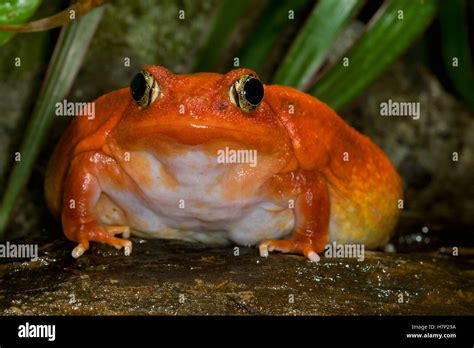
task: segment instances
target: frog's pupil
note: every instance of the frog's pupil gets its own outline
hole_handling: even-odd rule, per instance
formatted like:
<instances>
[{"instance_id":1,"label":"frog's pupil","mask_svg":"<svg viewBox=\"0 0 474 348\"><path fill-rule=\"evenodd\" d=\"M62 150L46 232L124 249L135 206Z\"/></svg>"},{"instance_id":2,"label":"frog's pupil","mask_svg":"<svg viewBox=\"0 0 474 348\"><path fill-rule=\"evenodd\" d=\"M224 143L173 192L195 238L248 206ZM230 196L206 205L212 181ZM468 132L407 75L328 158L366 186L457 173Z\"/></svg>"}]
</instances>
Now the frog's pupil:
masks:
<instances>
[{"instance_id":1,"label":"frog's pupil","mask_svg":"<svg viewBox=\"0 0 474 348\"><path fill-rule=\"evenodd\" d=\"M257 105L262 101L264 94L264 89L262 83L256 78L250 78L245 84L243 89L246 100L253 105Z\"/></svg>"},{"instance_id":2,"label":"frog's pupil","mask_svg":"<svg viewBox=\"0 0 474 348\"><path fill-rule=\"evenodd\" d=\"M146 90L146 88L147 84L144 76L142 73L138 73L133 79L130 86L132 96L135 101L139 102L144 95Z\"/></svg>"}]
</instances>

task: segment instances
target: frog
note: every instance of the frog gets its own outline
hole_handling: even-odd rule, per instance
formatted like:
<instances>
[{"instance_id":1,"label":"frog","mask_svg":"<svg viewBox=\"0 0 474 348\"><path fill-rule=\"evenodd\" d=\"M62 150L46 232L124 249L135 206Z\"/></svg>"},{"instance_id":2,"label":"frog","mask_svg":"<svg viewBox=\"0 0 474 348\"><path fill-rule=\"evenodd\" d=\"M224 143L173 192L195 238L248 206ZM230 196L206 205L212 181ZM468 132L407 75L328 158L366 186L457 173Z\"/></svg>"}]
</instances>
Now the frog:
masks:
<instances>
[{"instance_id":1,"label":"frog","mask_svg":"<svg viewBox=\"0 0 474 348\"><path fill-rule=\"evenodd\" d=\"M76 259L85 253L92 242L110 245L130 255L132 251L132 236L141 239L172 239L218 246L231 245L257 248L261 257L268 257L271 252L299 254L316 263L328 243L361 244L368 249L382 248L390 239L398 221L403 194L401 177L384 151L371 140L349 125L328 105L314 97L291 87L274 84L263 84L255 71L240 67L223 74L207 72L177 75L162 66L147 65L133 77L129 86L103 95L94 101L95 117L75 117L63 134L50 159L45 178L46 201L53 214L60 218L65 236L76 244L71 253Z\"/></svg>"}]
</instances>

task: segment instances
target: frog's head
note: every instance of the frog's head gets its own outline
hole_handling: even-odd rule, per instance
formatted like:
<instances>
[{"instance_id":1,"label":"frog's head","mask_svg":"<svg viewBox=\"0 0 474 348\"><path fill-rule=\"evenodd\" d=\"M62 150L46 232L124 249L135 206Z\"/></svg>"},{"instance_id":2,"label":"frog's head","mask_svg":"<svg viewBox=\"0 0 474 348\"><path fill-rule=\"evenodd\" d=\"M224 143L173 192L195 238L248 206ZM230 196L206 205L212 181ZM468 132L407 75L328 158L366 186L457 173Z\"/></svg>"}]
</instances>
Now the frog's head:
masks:
<instances>
[{"instance_id":1,"label":"frog's head","mask_svg":"<svg viewBox=\"0 0 474 348\"><path fill-rule=\"evenodd\" d=\"M274 149L284 138L287 142L287 136L274 111L265 99L265 87L254 71L247 69L235 69L224 75L214 73L174 74L165 68L157 66L147 66L132 79L130 87L130 96L133 100L125 112L120 125L121 133L128 132L127 137L142 138L150 138L154 136L166 136L186 145L195 145L218 141L226 141L238 143L262 149Z\"/></svg>"}]
</instances>

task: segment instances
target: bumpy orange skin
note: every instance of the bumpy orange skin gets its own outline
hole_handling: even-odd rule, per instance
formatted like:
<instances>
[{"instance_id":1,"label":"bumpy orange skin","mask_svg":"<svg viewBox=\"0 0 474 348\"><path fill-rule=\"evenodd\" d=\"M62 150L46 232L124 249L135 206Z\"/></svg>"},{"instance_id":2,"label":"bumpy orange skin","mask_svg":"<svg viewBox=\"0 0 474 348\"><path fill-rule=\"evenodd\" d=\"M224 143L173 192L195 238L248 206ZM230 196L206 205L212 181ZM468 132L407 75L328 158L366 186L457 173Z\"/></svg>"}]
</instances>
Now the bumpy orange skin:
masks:
<instances>
[{"instance_id":1,"label":"bumpy orange skin","mask_svg":"<svg viewBox=\"0 0 474 348\"><path fill-rule=\"evenodd\" d=\"M215 153L216 147L231 143L244 144L281 162L279 169L269 181L265 195L276 197L295 197L295 226L291 239L262 241L263 249L301 253L312 259L315 253L322 252L329 239L329 223L334 220L338 228L345 231L343 242L364 242L368 248L380 247L390 237L399 216L398 200L402 198L402 184L399 176L383 151L366 137L347 125L334 111L317 99L289 87L266 85L264 101L251 113L245 113L229 102L228 89L241 74L255 73L247 69L236 69L224 75L209 73L176 75L161 67L146 66L161 86L161 98L146 109L141 109L133 100L128 89L121 89L105 95L95 101L96 116L92 122L85 117L76 117L61 139L51 159L46 178L45 189L48 204L54 213L61 216L64 232L68 238L79 243L83 250L87 249L90 241L105 242L118 248L131 246L129 241L114 237L118 233L127 233L126 228L99 225L93 211L100 191L95 178L105 172L112 176L118 185L129 189L136 184L127 177L114 162L116 147L136 150L145 149L173 156L179 150L156 140L158 134L186 145L209 144L209 153ZM71 199L75 200L75 209L67 208ZM184 115L179 111L183 104L187 110Z\"/></svg>"}]
</instances>

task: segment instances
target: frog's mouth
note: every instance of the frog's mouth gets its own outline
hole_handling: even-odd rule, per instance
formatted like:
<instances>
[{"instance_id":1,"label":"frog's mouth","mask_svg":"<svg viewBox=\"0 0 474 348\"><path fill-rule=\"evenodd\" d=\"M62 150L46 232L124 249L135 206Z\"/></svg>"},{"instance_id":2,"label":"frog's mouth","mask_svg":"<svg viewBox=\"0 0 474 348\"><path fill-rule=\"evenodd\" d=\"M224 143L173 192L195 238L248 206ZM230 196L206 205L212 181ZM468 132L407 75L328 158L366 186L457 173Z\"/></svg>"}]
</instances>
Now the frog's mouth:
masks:
<instances>
[{"instance_id":1,"label":"frog's mouth","mask_svg":"<svg viewBox=\"0 0 474 348\"><path fill-rule=\"evenodd\" d=\"M127 137L126 142L144 143L160 139L178 143L185 145L200 145L213 143L226 144L241 144L241 147L252 148L262 152L271 153L285 147L290 143L287 134L278 129L263 126L257 127L237 127L232 125L203 123L195 122L180 122L178 123L164 123L149 125L141 125L137 127L132 134L127 133Z\"/></svg>"}]
</instances>

